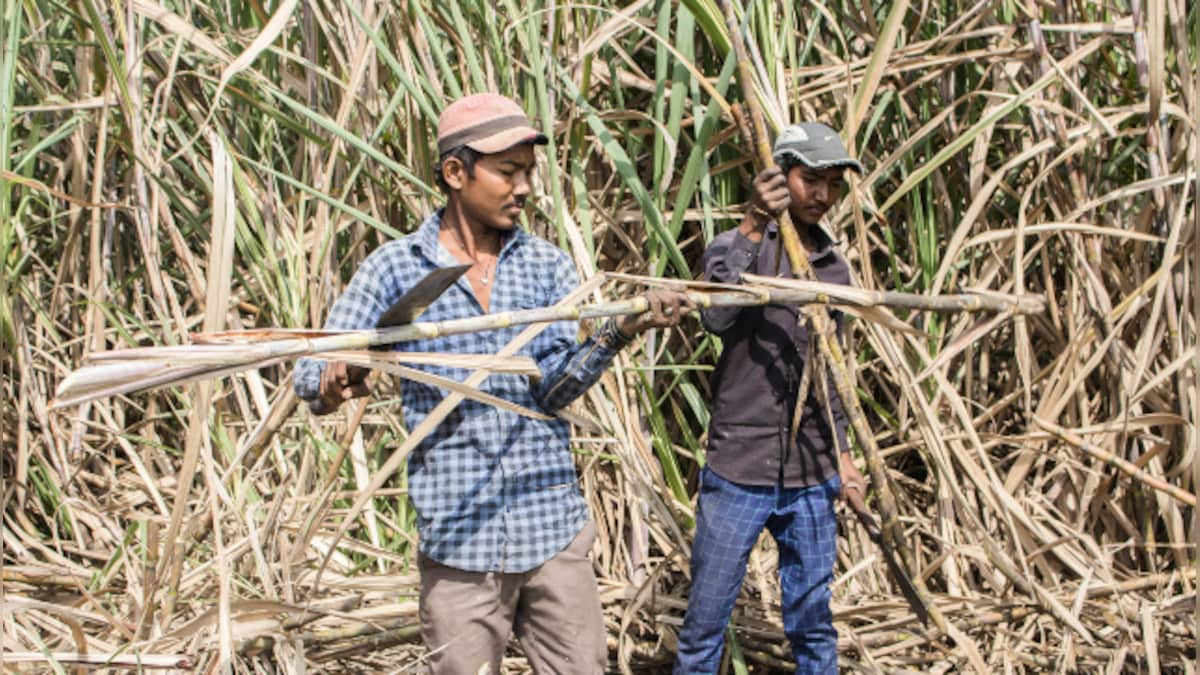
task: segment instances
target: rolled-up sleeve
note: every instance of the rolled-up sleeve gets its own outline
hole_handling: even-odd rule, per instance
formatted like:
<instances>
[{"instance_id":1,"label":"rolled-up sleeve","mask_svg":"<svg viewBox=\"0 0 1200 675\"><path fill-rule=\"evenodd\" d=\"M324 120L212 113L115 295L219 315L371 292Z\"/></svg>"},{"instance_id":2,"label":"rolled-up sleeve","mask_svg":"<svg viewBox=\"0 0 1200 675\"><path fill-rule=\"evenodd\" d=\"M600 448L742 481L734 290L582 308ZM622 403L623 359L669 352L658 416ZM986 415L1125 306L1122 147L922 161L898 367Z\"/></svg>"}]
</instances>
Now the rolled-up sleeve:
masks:
<instances>
[{"instance_id":1,"label":"rolled-up sleeve","mask_svg":"<svg viewBox=\"0 0 1200 675\"><path fill-rule=\"evenodd\" d=\"M746 272L757 273L756 261L760 244L753 242L736 230L732 230L715 238L705 252L703 258L705 280L731 284L740 283L741 275ZM702 322L707 330L719 334L728 330L734 323L743 307L723 307L702 310L701 315Z\"/></svg>"},{"instance_id":2,"label":"rolled-up sleeve","mask_svg":"<svg viewBox=\"0 0 1200 675\"><path fill-rule=\"evenodd\" d=\"M581 395L597 381L612 362L619 351L618 347L590 337L581 343L577 341L578 323L573 320L553 323L539 337L534 357L542 374L540 381L534 384L531 393L545 412L552 413L566 406ZM555 272L554 295L547 304L555 304L578 286L578 277L565 253Z\"/></svg>"}]
</instances>

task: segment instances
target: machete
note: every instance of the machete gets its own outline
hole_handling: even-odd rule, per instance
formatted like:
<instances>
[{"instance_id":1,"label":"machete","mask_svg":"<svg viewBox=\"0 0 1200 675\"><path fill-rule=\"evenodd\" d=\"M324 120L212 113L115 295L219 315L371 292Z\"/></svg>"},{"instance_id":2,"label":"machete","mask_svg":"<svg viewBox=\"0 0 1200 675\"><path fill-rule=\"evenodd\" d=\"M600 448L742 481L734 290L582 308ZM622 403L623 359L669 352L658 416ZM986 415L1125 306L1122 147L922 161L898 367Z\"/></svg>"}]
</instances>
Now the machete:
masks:
<instances>
[{"instance_id":1,"label":"machete","mask_svg":"<svg viewBox=\"0 0 1200 675\"><path fill-rule=\"evenodd\" d=\"M387 309L378 321L375 327L380 328L404 325L411 323L419 316L467 271L472 265L460 265L449 267L439 268L429 273Z\"/></svg>"},{"instance_id":2,"label":"machete","mask_svg":"<svg viewBox=\"0 0 1200 675\"><path fill-rule=\"evenodd\" d=\"M400 326L412 323L417 318L451 286L468 271L472 265L460 265L450 267L438 268L426 275L387 309L376 323L377 328ZM359 384L364 381L371 369L361 366L351 365L346 369L347 385ZM309 402L309 407L314 413L322 414L328 404L318 398ZM378 349L386 349L388 345L379 345Z\"/></svg>"},{"instance_id":3,"label":"machete","mask_svg":"<svg viewBox=\"0 0 1200 675\"><path fill-rule=\"evenodd\" d=\"M923 625L928 626L928 610L921 598L913 582L898 561L895 552L884 537L878 523L866 506L861 490L848 490L846 494L851 507L860 522L866 530L869 538L880 547L886 565L893 579L897 584L908 603Z\"/></svg>"}]
</instances>

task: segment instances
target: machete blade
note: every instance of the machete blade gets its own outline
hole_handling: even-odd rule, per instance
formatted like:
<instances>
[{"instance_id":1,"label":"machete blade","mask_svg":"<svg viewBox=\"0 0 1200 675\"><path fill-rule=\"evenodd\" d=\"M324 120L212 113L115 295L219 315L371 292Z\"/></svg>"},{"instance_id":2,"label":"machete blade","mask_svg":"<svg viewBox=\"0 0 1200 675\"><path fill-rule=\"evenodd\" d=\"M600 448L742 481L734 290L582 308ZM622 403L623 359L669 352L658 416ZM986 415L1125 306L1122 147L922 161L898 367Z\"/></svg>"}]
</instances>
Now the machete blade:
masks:
<instances>
[{"instance_id":1,"label":"machete blade","mask_svg":"<svg viewBox=\"0 0 1200 675\"><path fill-rule=\"evenodd\" d=\"M385 311L377 323L377 328L382 328L410 324L419 316L469 269L469 264L436 269L428 274Z\"/></svg>"},{"instance_id":2,"label":"machete blade","mask_svg":"<svg viewBox=\"0 0 1200 675\"><path fill-rule=\"evenodd\" d=\"M860 522L866 530L870 539L880 547L886 565L892 578L896 582L909 605L923 625L928 626L928 610L921 598L912 580L896 558L895 552L882 534L880 526L866 508L861 496L855 493L850 493L854 495L850 500L852 509Z\"/></svg>"},{"instance_id":3,"label":"machete blade","mask_svg":"<svg viewBox=\"0 0 1200 675\"><path fill-rule=\"evenodd\" d=\"M892 548L882 537L879 543L886 564L892 577L899 587L910 607L924 626L928 627L928 610L921 598L912 580L900 564Z\"/></svg>"}]
</instances>

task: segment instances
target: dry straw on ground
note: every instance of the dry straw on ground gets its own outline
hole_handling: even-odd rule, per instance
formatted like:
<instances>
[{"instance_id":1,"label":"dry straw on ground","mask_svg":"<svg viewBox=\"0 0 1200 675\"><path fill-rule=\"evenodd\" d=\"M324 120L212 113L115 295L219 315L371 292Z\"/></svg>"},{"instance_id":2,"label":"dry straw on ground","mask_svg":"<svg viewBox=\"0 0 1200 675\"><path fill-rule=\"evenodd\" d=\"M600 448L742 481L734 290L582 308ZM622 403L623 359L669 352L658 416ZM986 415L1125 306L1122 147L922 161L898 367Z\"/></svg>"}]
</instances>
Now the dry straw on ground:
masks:
<instances>
[{"instance_id":1,"label":"dry straw on ground","mask_svg":"<svg viewBox=\"0 0 1200 675\"><path fill-rule=\"evenodd\" d=\"M418 668L413 516L397 464L422 431L405 427L388 379L372 400L318 420L296 405L286 361L214 381L47 410L53 391L87 352L184 343L187 334L245 328L317 326L358 261L383 240L411 231L438 200L431 178L433 125L440 106L460 92L495 89L520 97L553 137L540 162L534 230L568 250L587 280L602 270L665 278L694 278L704 244L739 216L751 162L723 17L712 0L610 4L443 2L48 2L0 3L0 370L0 473L3 477L0 656L6 666L48 670L194 667L199 672L399 671ZM1044 314L944 314L898 308L895 321L853 320L846 349L917 572L946 620L946 633L918 625L860 526L843 518L834 596L844 667L855 672L1195 672L1199 616L1196 601L1196 318L1200 313L1197 192L1200 10L1182 0L1116 2L793 3L759 0L746 20L754 79L770 120L820 119L842 129L869 169L831 216L861 289L941 296L967 289L1044 298ZM693 323L640 341L571 411L582 484L600 529L595 558L608 613L613 670L648 670L668 663L686 602L688 546L716 341ZM786 670L771 541L754 552L735 618L731 670ZM587 303L627 296L634 282L621 277L580 291Z\"/></svg>"}]
</instances>

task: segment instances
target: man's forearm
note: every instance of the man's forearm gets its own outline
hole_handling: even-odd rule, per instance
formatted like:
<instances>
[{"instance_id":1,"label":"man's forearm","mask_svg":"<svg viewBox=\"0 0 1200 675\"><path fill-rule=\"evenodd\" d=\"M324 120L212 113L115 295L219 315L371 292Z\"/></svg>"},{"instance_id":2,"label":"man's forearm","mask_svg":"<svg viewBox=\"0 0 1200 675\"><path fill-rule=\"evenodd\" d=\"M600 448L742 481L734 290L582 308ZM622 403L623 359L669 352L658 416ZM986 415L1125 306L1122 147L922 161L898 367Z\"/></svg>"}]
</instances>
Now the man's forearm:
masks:
<instances>
[{"instance_id":1,"label":"man's forearm","mask_svg":"<svg viewBox=\"0 0 1200 675\"><path fill-rule=\"evenodd\" d=\"M705 280L719 283L738 284L743 273L756 271L756 261L760 242L744 235L739 228L738 235L731 238L727 246L714 245L705 253ZM701 319L706 330L719 334L729 330L736 321L743 309L739 307L705 309L701 311Z\"/></svg>"},{"instance_id":2,"label":"man's forearm","mask_svg":"<svg viewBox=\"0 0 1200 675\"><path fill-rule=\"evenodd\" d=\"M600 378L622 348L629 344L632 338L621 333L614 322L610 320L605 322L597 333L572 349L571 353L559 362L559 366L544 375L542 380L534 391L534 396L545 412L553 412L566 406L580 396Z\"/></svg>"}]
</instances>

